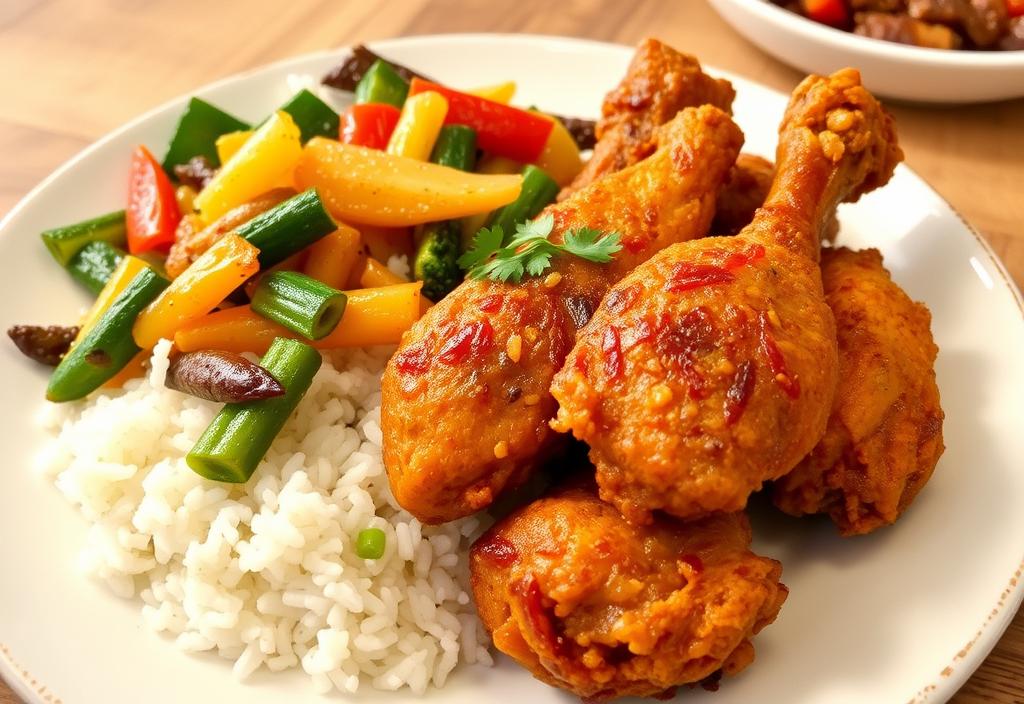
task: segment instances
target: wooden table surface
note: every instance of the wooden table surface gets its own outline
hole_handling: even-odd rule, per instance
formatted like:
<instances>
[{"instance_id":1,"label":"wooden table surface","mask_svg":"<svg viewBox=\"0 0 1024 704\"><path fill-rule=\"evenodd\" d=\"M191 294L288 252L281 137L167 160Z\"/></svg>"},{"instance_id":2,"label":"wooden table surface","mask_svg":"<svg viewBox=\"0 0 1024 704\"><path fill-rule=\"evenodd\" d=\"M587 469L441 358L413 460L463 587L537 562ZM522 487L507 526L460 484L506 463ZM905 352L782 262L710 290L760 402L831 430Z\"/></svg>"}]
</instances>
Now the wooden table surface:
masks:
<instances>
[{"instance_id":1,"label":"wooden table surface","mask_svg":"<svg viewBox=\"0 0 1024 704\"><path fill-rule=\"evenodd\" d=\"M415 34L459 32L522 32L576 36L632 44L652 34L708 63L788 92L802 76L743 41L701 0L606 2L595 0L402 0L393 1L293 0L278 2L243 0L151 0L142 3L119 0L1 0L0 11L0 143L0 212L2 216L45 175L101 135L164 101L210 81L281 58L359 41ZM1024 280L1024 199L1024 100L976 106L939 108L892 105L909 165L934 186L987 238L1019 284ZM1024 703L1024 612L1020 613L987 661L952 701L959 704ZM0 704L19 701L0 681ZM72 694L65 693L64 702L75 704Z\"/></svg>"}]
</instances>

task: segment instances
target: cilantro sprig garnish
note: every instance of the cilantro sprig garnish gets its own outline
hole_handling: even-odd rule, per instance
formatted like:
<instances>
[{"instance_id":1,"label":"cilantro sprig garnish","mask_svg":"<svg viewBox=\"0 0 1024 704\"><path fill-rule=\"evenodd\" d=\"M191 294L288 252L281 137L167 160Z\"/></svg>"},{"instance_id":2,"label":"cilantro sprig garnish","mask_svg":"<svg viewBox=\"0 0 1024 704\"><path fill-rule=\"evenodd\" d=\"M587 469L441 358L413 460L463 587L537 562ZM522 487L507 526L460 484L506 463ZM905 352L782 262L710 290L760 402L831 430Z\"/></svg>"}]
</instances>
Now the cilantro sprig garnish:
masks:
<instances>
[{"instance_id":1,"label":"cilantro sprig garnish","mask_svg":"<svg viewBox=\"0 0 1024 704\"><path fill-rule=\"evenodd\" d=\"M597 263L608 263L622 248L618 232L606 233L590 228L575 228L565 232L562 245L548 241L554 225L554 216L546 215L538 219L517 225L515 235L505 244L505 235L500 225L490 228L483 228L477 232L469 249L459 258L458 263L472 278L519 283L525 275L537 277L549 268L553 257L566 254Z\"/></svg>"}]
</instances>

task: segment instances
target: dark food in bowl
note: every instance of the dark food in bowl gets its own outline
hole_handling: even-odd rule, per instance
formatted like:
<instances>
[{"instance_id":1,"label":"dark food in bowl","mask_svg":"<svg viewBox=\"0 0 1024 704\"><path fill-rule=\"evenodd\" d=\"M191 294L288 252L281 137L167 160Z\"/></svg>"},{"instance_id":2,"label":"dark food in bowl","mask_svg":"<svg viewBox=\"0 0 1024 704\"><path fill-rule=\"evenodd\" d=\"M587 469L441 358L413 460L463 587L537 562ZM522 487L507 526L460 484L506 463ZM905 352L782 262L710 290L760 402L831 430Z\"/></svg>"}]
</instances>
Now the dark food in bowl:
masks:
<instances>
[{"instance_id":1,"label":"dark food in bowl","mask_svg":"<svg viewBox=\"0 0 1024 704\"><path fill-rule=\"evenodd\" d=\"M981 50L1024 50L1024 0L771 0L777 5L815 21L871 38L926 48Z\"/></svg>"}]
</instances>

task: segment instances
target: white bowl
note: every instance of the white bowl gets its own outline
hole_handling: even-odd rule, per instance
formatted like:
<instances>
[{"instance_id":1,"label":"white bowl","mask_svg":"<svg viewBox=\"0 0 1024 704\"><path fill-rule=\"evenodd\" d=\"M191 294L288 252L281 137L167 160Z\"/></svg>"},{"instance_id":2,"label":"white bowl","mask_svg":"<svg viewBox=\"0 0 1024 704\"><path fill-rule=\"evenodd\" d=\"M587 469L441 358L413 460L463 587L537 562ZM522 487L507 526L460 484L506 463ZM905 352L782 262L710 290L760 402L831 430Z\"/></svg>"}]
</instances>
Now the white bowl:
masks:
<instances>
[{"instance_id":1,"label":"white bowl","mask_svg":"<svg viewBox=\"0 0 1024 704\"><path fill-rule=\"evenodd\" d=\"M866 85L875 93L891 99L940 103L968 103L1024 97L1024 51L993 51L945 50L914 47L863 37L809 20L764 0L710 0L713 7L735 29L760 48L787 63L806 72L828 73L850 65L859 69Z\"/></svg>"}]
</instances>

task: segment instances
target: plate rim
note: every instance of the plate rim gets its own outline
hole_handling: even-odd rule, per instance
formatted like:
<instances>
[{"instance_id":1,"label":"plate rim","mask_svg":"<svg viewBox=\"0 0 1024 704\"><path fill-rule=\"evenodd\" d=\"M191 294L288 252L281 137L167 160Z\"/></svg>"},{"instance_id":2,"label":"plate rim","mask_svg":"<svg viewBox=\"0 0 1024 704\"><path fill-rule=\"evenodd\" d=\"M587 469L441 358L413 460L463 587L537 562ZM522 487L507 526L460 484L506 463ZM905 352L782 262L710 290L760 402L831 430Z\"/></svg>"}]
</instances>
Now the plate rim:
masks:
<instances>
[{"instance_id":1,"label":"plate rim","mask_svg":"<svg viewBox=\"0 0 1024 704\"><path fill-rule=\"evenodd\" d=\"M1007 579L997 602L973 637L930 682L924 684L907 704L923 704L929 701L947 701L970 679L995 647L1021 607L1024 597L1024 555L1015 570ZM314 60L345 56L355 43L290 56L221 77L169 99L108 131L63 162L26 193L0 220L0 237L22 211L55 181L108 143L176 104L184 104L189 98L258 74ZM526 33L474 33L419 34L362 42L381 52L390 47L441 42L469 43L496 40L562 47L588 47L601 50L632 51L633 47L624 44L584 38ZM994 267L1017 307L1021 321L1024 325L1024 296L1004 263L984 236L928 181L904 162L898 166L917 179L944 205L951 211L980 246ZM60 704L61 700L26 670L19 665L6 645L0 640L0 677L23 699L31 704ZM730 80L736 78L776 94L786 94L759 81L702 62L702 66L710 72Z\"/></svg>"}]
</instances>

